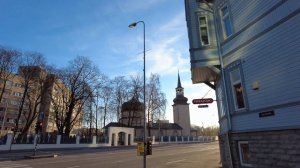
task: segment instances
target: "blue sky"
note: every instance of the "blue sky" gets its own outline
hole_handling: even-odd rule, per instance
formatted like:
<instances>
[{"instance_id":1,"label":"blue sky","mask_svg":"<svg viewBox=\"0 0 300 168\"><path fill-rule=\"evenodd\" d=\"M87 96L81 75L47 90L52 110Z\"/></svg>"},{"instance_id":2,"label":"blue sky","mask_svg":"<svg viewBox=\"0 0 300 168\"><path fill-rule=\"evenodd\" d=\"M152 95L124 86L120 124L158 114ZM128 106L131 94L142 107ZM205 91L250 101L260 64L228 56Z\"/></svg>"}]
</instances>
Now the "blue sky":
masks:
<instances>
[{"instance_id":1,"label":"blue sky","mask_svg":"<svg viewBox=\"0 0 300 168\"><path fill-rule=\"evenodd\" d=\"M191 123L198 125L218 125L217 109L215 103L209 105L209 108L201 109L191 103L192 99L201 98L209 91L207 97L211 97L215 99L215 92L208 87L202 84L193 85L191 79L189 56L189 49L186 24L185 19L184 0L90 0L86 1L80 0L28 0L24 1L20 0L0 0L0 18L1 22L0 31L0 45L18 49L25 51L37 51L43 54L46 58L48 63L60 67L64 66L77 55L84 56L88 56L99 68L103 73L111 77L123 75L128 76L138 74L142 75L143 63L143 29L142 24L133 29L128 28L129 24L136 21L143 20L146 24L146 72L148 76L151 73L158 73L160 76L162 88L166 95L168 102L166 116L172 123L172 106L175 95L175 89L177 85L177 72L180 71L182 85L185 89L185 96L189 99L190 107Z\"/></svg>"}]
</instances>

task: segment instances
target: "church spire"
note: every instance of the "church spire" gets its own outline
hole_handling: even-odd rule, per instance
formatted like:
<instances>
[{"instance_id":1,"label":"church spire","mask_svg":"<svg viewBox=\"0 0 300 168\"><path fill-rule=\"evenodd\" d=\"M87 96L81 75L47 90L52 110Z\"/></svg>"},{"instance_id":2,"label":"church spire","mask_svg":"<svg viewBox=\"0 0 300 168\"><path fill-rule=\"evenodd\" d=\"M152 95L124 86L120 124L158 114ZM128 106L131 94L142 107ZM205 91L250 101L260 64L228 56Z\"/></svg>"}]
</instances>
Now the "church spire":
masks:
<instances>
[{"instance_id":1,"label":"church spire","mask_svg":"<svg viewBox=\"0 0 300 168\"><path fill-rule=\"evenodd\" d=\"M181 83L179 72L178 70L178 81L177 88L182 88Z\"/></svg>"},{"instance_id":2,"label":"church spire","mask_svg":"<svg viewBox=\"0 0 300 168\"><path fill-rule=\"evenodd\" d=\"M176 98L173 100L174 104L187 104L188 99L185 97L184 96L184 89L181 85L181 82L179 72L178 73L178 79L177 88L175 89L176 91Z\"/></svg>"}]
</instances>

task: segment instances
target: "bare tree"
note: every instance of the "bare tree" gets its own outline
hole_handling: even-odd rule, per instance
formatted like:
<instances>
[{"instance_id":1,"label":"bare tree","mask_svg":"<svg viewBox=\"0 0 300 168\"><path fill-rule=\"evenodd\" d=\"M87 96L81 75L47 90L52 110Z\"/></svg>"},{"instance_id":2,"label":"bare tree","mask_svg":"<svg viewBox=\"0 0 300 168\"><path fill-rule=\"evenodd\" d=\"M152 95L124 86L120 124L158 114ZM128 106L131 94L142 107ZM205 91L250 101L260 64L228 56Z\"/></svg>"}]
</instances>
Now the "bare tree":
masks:
<instances>
[{"instance_id":1,"label":"bare tree","mask_svg":"<svg viewBox=\"0 0 300 168\"><path fill-rule=\"evenodd\" d=\"M42 96L45 90L44 86L44 82L46 78L46 73L43 68L45 64L45 60L43 56L39 53L35 52L28 52L23 55L22 59L22 63L18 70L19 74L22 78L20 78L20 82L22 86L24 91L21 95L21 101L19 107L14 134L19 130L19 126L21 117L26 120L23 128L21 131L21 135L24 136L28 131L33 122L36 118L38 114L41 102L42 102Z\"/></svg>"},{"instance_id":2,"label":"bare tree","mask_svg":"<svg viewBox=\"0 0 300 168\"><path fill-rule=\"evenodd\" d=\"M103 87L101 87L100 93L100 97L102 98L104 110L103 117L103 123L104 127L106 125L106 121L108 116L108 113L111 112L110 104L111 102L113 91L112 84L111 80L107 77L102 79L104 80L104 83Z\"/></svg>"},{"instance_id":3,"label":"bare tree","mask_svg":"<svg viewBox=\"0 0 300 168\"><path fill-rule=\"evenodd\" d=\"M28 67L29 69L30 68L32 72L27 72L30 73L35 73L33 74L39 73L39 74L35 76L32 82L31 84L25 87L29 87L27 92L25 96L25 104L24 104L27 108L23 112L22 114L25 119L25 123L20 135L25 136L28 132L30 128L30 127L40 113L43 113L40 109L41 104L44 98L45 93L47 92L47 88L45 87L45 83L47 74L46 74L45 70L39 67ZM44 118L39 118L40 121ZM45 114L41 114L42 117ZM22 71L24 71L24 66ZM36 71L41 71L39 72L34 72Z\"/></svg>"},{"instance_id":4,"label":"bare tree","mask_svg":"<svg viewBox=\"0 0 300 168\"><path fill-rule=\"evenodd\" d=\"M129 81L124 78L126 77L122 76L117 76L119 77L115 77L112 81L113 85L113 98L112 102L114 109L115 112L116 110L116 120L119 121L121 115L121 111L122 105L127 99L128 101L129 87Z\"/></svg>"},{"instance_id":5,"label":"bare tree","mask_svg":"<svg viewBox=\"0 0 300 168\"><path fill-rule=\"evenodd\" d=\"M203 136L218 136L219 131L219 127L217 126L210 126L204 127L203 124L200 128L200 126L193 125L192 128L196 130L197 130L197 134Z\"/></svg>"},{"instance_id":6,"label":"bare tree","mask_svg":"<svg viewBox=\"0 0 300 168\"><path fill-rule=\"evenodd\" d=\"M166 105L167 101L165 97L165 94L161 91L160 84L159 76L156 74L151 74L151 75L146 87L146 107L147 115L148 129L148 133L149 137L151 135L150 128L150 124L155 121L160 119L165 118L165 113Z\"/></svg>"},{"instance_id":7,"label":"bare tree","mask_svg":"<svg viewBox=\"0 0 300 168\"><path fill-rule=\"evenodd\" d=\"M103 109L104 108L100 106L99 103L99 99L100 95L98 90L95 92L93 104L95 108L94 117L95 115L94 119L95 117L95 132L97 137L98 135L98 129L99 123L98 124L99 120L100 113L99 115L99 110Z\"/></svg>"},{"instance_id":8,"label":"bare tree","mask_svg":"<svg viewBox=\"0 0 300 168\"><path fill-rule=\"evenodd\" d=\"M64 100L61 101L63 109L59 109L56 114L56 119L60 118L61 121L57 127L60 127L59 133L69 135L74 126L78 121L79 118L82 118L82 112L85 101L91 97L96 87L94 84L94 81L97 80L99 73L100 73L97 67L93 65L91 61L87 57L79 56L72 61L71 61L69 66L61 71L57 75L62 82L65 88L60 88L61 92L65 95Z\"/></svg>"},{"instance_id":9,"label":"bare tree","mask_svg":"<svg viewBox=\"0 0 300 168\"><path fill-rule=\"evenodd\" d=\"M89 127L89 129L88 136L91 137L93 133L92 134L93 130L93 127L95 119L95 116L93 108L93 101L94 103L93 97L90 97L85 103L84 113L85 117L85 121L86 121Z\"/></svg>"},{"instance_id":10,"label":"bare tree","mask_svg":"<svg viewBox=\"0 0 300 168\"><path fill-rule=\"evenodd\" d=\"M128 97L131 98L130 100L124 103L123 104L122 111L122 115L121 122L126 125L129 126L139 125L143 123L144 119L143 110L144 112L144 107L143 103L139 101L139 99L141 96L142 86L142 82L141 77L137 75L138 76L131 76L131 79L129 85L130 86L129 88Z\"/></svg>"},{"instance_id":11,"label":"bare tree","mask_svg":"<svg viewBox=\"0 0 300 168\"><path fill-rule=\"evenodd\" d=\"M3 84L0 89L0 102L2 102L2 98L4 93L6 89L7 82L14 77L17 70L18 63L21 53L17 50L7 48L0 46L0 84L3 83Z\"/></svg>"}]
</instances>

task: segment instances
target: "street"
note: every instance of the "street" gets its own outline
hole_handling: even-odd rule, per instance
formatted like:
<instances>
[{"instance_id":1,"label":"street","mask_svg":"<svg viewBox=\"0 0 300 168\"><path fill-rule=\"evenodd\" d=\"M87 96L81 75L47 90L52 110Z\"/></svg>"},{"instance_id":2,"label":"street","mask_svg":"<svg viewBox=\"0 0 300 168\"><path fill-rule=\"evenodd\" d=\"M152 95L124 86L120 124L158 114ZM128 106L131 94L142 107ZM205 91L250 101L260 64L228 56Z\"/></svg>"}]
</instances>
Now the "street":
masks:
<instances>
[{"instance_id":1,"label":"street","mask_svg":"<svg viewBox=\"0 0 300 168\"><path fill-rule=\"evenodd\" d=\"M143 156L137 156L137 152L135 148L133 149L119 149L107 151L102 151L98 149L71 150L63 151L49 151L52 153L57 153L59 156L55 158L26 159L11 160L3 158L0 164L0 168L71 168L97 168L101 167L106 168L139 168L143 167ZM147 168L167 168L171 167L186 168L220 168L219 161L219 147L217 141L212 143L190 144L175 144L164 146L157 146L153 148L153 155L147 156ZM18 157L30 154L28 153L17 153ZM13 156L13 153L9 154Z\"/></svg>"}]
</instances>

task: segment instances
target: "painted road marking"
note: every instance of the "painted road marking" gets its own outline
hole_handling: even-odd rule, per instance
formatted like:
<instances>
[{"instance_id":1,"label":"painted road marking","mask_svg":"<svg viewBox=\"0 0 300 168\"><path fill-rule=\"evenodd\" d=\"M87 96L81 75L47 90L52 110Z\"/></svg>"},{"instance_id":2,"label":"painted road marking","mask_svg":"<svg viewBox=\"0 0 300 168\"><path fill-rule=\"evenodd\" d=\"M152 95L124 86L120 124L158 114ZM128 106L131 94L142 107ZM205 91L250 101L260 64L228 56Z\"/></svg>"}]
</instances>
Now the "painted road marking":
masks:
<instances>
[{"instance_id":1,"label":"painted road marking","mask_svg":"<svg viewBox=\"0 0 300 168\"><path fill-rule=\"evenodd\" d=\"M2 161L4 162L0 162L0 168L33 168L29 166L28 165L20 164L15 163L11 161Z\"/></svg>"},{"instance_id":2,"label":"painted road marking","mask_svg":"<svg viewBox=\"0 0 300 168\"><path fill-rule=\"evenodd\" d=\"M70 167L66 167L69 168L77 168L81 166L72 166Z\"/></svg>"},{"instance_id":3,"label":"painted road marking","mask_svg":"<svg viewBox=\"0 0 300 168\"><path fill-rule=\"evenodd\" d=\"M181 162L185 161L187 159L181 159L183 160L178 160L174 161L166 162L166 164L169 164Z\"/></svg>"}]
</instances>

